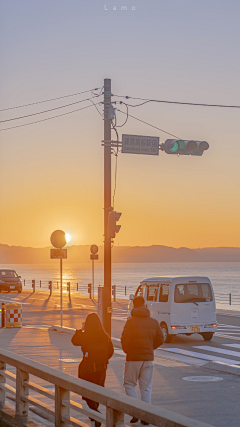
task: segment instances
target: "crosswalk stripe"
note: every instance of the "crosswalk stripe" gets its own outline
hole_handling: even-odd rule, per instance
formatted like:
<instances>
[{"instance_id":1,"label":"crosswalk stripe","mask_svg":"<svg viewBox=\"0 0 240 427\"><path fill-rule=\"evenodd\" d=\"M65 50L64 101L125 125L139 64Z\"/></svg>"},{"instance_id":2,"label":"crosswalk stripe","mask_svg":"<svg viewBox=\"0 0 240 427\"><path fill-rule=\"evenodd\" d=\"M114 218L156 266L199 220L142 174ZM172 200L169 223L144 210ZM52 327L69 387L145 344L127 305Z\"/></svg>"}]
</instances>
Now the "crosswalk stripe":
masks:
<instances>
[{"instance_id":1,"label":"crosswalk stripe","mask_svg":"<svg viewBox=\"0 0 240 427\"><path fill-rule=\"evenodd\" d=\"M227 346L233 348L239 348L240 350L240 344L234 343L236 344L224 344L222 345Z\"/></svg>"},{"instance_id":2,"label":"crosswalk stripe","mask_svg":"<svg viewBox=\"0 0 240 427\"><path fill-rule=\"evenodd\" d=\"M240 340L240 338L234 336L221 334L222 333L215 333L215 336L218 336L224 338L235 340Z\"/></svg>"},{"instance_id":3,"label":"crosswalk stripe","mask_svg":"<svg viewBox=\"0 0 240 427\"><path fill-rule=\"evenodd\" d=\"M218 361L226 364L235 365L239 365L240 363L240 361L238 361L231 359L224 358L212 355L210 355L198 352L187 350L182 349L178 348L163 348L162 350L166 351L167 352L171 352L197 358L213 361Z\"/></svg>"},{"instance_id":4,"label":"crosswalk stripe","mask_svg":"<svg viewBox=\"0 0 240 427\"><path fill-rule=\"evenodd\" d=\"M207 346L191 346L194 348L204 350L211 352L213 352L227 355L231 356L238 357L240 358L240 352L225 349L217 348L219 347Z\"/></svg>"}]
</instances>

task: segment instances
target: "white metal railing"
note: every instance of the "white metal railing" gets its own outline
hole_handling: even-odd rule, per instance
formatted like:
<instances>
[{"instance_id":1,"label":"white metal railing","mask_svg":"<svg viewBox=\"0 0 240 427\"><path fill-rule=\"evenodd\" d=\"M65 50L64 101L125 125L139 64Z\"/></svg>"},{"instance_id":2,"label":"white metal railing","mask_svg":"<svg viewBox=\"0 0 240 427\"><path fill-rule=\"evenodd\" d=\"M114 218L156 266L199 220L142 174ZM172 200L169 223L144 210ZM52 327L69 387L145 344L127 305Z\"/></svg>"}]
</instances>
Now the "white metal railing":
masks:
<instances>
[{"instance_id":1,"label":"white metal railing","mask_svg":"<svg viewBox=\"0 0 240 427\"><path fill-rule=\"evenodd\" d=\"M113 391L71 376L26 358L0 348L0 408L4 409L5 397L7 392L16 396L16 415L23 418L28 416L28 409L30 404L46 412L55 423L55 427L63 427L70 426L81 427L85 424L77 419L71 416L71 410L85 415L104 424L108 427L124 426L124 413L142 420L159 427L213 427L208 424L195 420L186 417L164 409L115 392ZM98 402L106 407L106 417L70 399L70 391ZM55 392L28 380L30 374L51 383L55 386ZM29 395L29 389L46 397L55 404L51 406ZM16 367L16 375L6 370L6 364ZM6 378L17 383L15 388L6 383Z\"/></svg>"}]
</instances>

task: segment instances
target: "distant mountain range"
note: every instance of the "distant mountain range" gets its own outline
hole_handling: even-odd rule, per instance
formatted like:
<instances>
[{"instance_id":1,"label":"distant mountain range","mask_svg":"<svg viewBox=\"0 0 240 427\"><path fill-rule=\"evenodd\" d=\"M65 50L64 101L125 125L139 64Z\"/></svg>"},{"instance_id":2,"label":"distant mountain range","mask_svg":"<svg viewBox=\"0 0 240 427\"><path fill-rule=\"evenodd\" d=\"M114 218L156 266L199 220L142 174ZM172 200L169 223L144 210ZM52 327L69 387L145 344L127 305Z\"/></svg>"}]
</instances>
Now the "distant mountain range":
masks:
<instances>
[{"instance_id":1,"label":"distant mountain range","mask_svg":"<svg viewBox=\"0 0 240 427\"><path fill-rule=\"evenodd\" d=\"M113 247L112 254L112 261L116 263L123 263L178 262L240 262L240 248L230 247L200 248L201 249L176 248L160 245L153 245L151 246L119 246ZM16 246L9 246L4 244L0 244L0 264L32 264L53 262L50 258L50 247L42 248L36 248ZM90 262L90 245L68 246L68 262ZM103 245L99 249L99 262L103 262Z\"/></svg>"}]
</instances>

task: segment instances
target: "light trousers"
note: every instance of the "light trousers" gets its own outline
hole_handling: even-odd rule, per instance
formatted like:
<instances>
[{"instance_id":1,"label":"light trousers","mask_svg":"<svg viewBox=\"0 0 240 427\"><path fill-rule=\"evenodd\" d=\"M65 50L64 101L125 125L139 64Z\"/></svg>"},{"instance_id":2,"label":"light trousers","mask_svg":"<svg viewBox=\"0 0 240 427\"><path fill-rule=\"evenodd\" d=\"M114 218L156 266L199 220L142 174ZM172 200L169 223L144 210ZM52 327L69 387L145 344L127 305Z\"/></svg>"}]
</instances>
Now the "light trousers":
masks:
<instances>
[{"instance_id":1,"label":"light trousers","mask_svg":"<svg viewBox=\"0 0 240 427\"><path fill-rule=\"evenodd\" d=\"M141 396L141 400L148 403L151 403L152 382L153 374L153 368L154 364L153 361L125 361L124 376L123 387L124 385L126 395L136 398L139 398L135 389L138 381L139 384L140 392Z\"/></svg>"}]
</instances>

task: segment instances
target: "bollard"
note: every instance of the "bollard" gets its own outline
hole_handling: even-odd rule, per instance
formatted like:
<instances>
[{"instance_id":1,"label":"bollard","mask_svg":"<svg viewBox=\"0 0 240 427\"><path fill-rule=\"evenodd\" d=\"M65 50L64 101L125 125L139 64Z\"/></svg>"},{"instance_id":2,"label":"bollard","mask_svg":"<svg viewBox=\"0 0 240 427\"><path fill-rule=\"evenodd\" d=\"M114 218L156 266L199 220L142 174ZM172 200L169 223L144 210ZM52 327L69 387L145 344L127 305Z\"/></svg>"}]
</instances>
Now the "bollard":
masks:
<instances>
[{"instance_id":1,"label":"bollard","mask_svg":"<svg viewBox=\"0 0 240 427\"><path fill-rule=\"evenodd\" d=\"M231 305L231 293L229 293L229 305Z\"/></svg>"},{"instance_id":2,"label":"bollard","mask_svg":"<svg viewBox=\"0 0 240 427\"><path fill-rule=\"evenodd\" d=\"M50 296L52 295L52 281L49 281L49 284Z\"/></svg>"},{"instance_id":3,"label":"bollard","mask_svg":"<svg viewBox=\"0 0 240 427\"><path fill-rule=\"evenodd\" d=\"M32 280L32 284L33 292L35 292L35 280Z\"/></svg>"},{"instance_id":4,"label":"bollard","mask_svg":"<svg viewBox=\"0 0 240 427\"><path fill-rule=\"evenodd\" d=\"M2 317L1 321L2 327L5 327L5 304L3 301L2 306Z\"/></svg>"},{"instance_id":5,"label":"bollard","mask_svg":"<svg viewBox=\"0 0 240 427\"><path fill-rule=\"evenodd\" d=\"M69 298L71 296L70 283L71 282L67 282L67 290L69 293Z\"/></svg>"},{"instance_id":6,"label":"bollard","mask_svg":"<svg viewBox=\"0 0 240 427\"><path fill-rule=\"evenodd\" d=\"M112 288L112 295L115 303L116 299L116 285L113 285Z\"/></svg>"},{"instance_id":7,"label":"bollard","mask_svg":"<svg viewBox=\"0 0 240 427\"><path fill-rule=\"evenodd\" d=\"M77 292L78 290L78 282L77 284Z\"/></svg>"},{"instance_id":8,"label":"bollard","mask_svg":"<svg viewBox=\"0 0 240 427\"><path fill-rule=\"evenodd\" d=\"M40 281L40 289L41 287L41 279Z\"/></svg>"},{"instance_id":9,"label":"bollard","mask_svg":"<svg viewBox=\"0 0 240 427\"><path fill-rule=\"evenodd\" d=\"M88 284L88 292L91 300L92 295L91 294L91 292L92 284L90 284L92 283Z\"/></svg>"},{"instance_id":10,"label":"bollard","mask_svg":"<svg viewBox=\"0 0 240 427\"><path fill-rule=\"evenodd\" d=\"M127 289L125 285L125 297L127 294Z\"/></svg>"}]
</instances>

